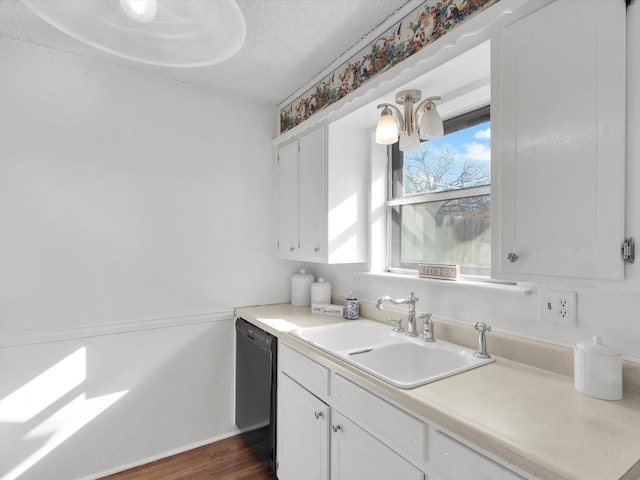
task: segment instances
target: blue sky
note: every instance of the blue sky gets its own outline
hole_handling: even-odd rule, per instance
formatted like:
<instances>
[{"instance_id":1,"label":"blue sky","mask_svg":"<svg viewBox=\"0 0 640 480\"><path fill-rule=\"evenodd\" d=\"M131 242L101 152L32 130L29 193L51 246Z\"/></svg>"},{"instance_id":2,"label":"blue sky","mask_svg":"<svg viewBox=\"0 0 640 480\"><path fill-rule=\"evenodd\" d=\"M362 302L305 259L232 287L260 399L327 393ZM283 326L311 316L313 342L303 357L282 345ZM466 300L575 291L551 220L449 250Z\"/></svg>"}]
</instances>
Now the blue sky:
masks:
<instances>
[{"instance_id":1,"label":"blue sky","mask_svg":"<svg viewBox=\"0 0 640 480\"><path fill-rule=\"evenodd\" d=\"M430 141L432 149L439 150L444 144L448 144L455 148L458 153L458 160L471 160L481 162L490 162L490 141L491 137L490 122L485 122L475 126L452 133Z\"/></svg>"}]
</instances>

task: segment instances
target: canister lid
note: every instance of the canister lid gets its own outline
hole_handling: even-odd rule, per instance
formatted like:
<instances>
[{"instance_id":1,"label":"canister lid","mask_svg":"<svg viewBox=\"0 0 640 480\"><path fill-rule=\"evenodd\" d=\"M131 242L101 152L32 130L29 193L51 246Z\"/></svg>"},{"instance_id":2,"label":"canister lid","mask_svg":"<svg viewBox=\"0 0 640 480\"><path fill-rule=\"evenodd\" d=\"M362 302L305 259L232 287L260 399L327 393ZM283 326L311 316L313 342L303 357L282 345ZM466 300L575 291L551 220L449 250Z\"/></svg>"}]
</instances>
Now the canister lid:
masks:
<instances>
[{"instance_id":1,"label":"canister lid","mask_svg":"<svg viewBox=\"0 0 640 480\"><path fill-rule=\"evenodd\" d=\"M587 341L579 342L576 346L577 350L582 350L586 353L590 354L606 356L618 356L621 354L613 348L605 344L603 338L600 336L594 336L591 341Z\"/></svg>"},{"instance_id":2,"label":"canister lid","mask_svg":"<svg viewBox=\"0 0 640 480\"><path fill-rule=\"evenodd\" d=\"M292 277L297 278L313 278L313 275L311 274L307 274L305 269L300 269L299 273L292 275Z\"/></svg>"}]
</instances>

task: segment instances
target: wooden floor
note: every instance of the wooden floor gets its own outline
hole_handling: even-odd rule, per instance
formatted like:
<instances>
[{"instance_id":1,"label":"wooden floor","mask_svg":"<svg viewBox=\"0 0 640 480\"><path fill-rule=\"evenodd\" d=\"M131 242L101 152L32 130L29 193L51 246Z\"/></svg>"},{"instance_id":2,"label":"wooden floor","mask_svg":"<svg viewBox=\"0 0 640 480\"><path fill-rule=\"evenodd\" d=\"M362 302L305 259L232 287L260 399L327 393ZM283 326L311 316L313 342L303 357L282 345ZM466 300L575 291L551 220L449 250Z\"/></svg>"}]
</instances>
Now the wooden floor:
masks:
<instances>
[{"instance_id":1,"label":"wooden floor","mask_svg":"<svg viewBox=\"0 0 640 480\"><path fill-rule=\"evenodd\" d=\"M274 476L267 473L265 468L242 437L238 435L227 439L160 460L113 475L103 477L103 480L228 480L275 480Z\"/></svg>"}]
</instances>

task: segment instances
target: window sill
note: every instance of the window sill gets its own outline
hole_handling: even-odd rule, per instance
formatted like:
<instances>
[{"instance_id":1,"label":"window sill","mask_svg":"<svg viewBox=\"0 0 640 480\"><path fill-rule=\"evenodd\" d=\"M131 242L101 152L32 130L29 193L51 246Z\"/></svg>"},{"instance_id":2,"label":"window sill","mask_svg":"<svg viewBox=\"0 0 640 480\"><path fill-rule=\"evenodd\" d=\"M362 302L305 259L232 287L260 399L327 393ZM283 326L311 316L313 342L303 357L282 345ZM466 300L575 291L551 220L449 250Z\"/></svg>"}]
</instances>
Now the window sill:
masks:
<instances>
[{"instance_id":1,"label":"window sill","mask_svg":"<svg viewBox=\"0 0 640 480\"><path fill-rule=\"evenodd\" d=\"M362 272L362 275L375 278L401 281L418 286L430 285L464 289L500 291L506 293L511 293L519 295L531 295L533 292L533 284L521 282L515 284L492 281L452 280L445 280L425 278L418 277L417 274L411 274L387 272Z\"/></svg>"}]
</instances>

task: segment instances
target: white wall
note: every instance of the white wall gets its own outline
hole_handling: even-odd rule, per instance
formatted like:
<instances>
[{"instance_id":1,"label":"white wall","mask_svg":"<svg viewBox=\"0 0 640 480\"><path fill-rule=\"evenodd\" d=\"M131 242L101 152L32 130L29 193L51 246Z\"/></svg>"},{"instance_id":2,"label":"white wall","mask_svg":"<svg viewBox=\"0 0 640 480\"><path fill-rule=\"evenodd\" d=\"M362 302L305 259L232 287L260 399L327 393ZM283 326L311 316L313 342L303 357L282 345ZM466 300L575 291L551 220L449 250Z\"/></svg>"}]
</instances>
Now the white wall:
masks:
<instances>
[{"instance_id":1,"label":"white wall","mask_svg":"<svg viewBox=\"0 0 640 480\"><path fill-rule=\"evenodd\" d=\"M233 307L289 300L290 265L275 260L272 241L275 237L272 143L275 108L10 40L0 39L0 226L0 445L0 479L15 478L7 472L25 470L21 479L54 478L61 480L93 476L233 433ZM87 420L73 432L64 415ZM247 138L246 124L252 125L251 138Z\"/></svg>"},{"instance_id":2,"label":"white wall","mask_svg":"<svg viewBox=\"0 0 640 480\"><path fill-rule=\"evenodd\" d=\"M420 298L417 307L420 311L432 311L434 316L470 324L477 321L484 321L498 330L568 345L598 335L604 336L606 342L614 346L630 359L640 360L640 261L626 267L626 280L622 282L594 283L585 281L562 285L540 285L546 287L578 292L578 321L576 326L565 326L542 322L537 319L537 295L524 295L522 291L514 288L476 287L406 278L364 274L368 267L362 265L330 266L307 265L307 270L323 277L331 282L334 293L345 295L352 289L364 301L375 301L379 296L387 294L396 297L404 297L413 289ZM637 188L640 183L640 138L636 133L640 128L640 93L637 87L640 83L640 4L628 7L627 92L627 174L626 197L627 236L640 237L640 195ZM373 207L372 217L379 219L381 209ZM382 175L375 168L374 175ZM376 237L372 244L380 243Z\"/></svg>"}]
</instances>

